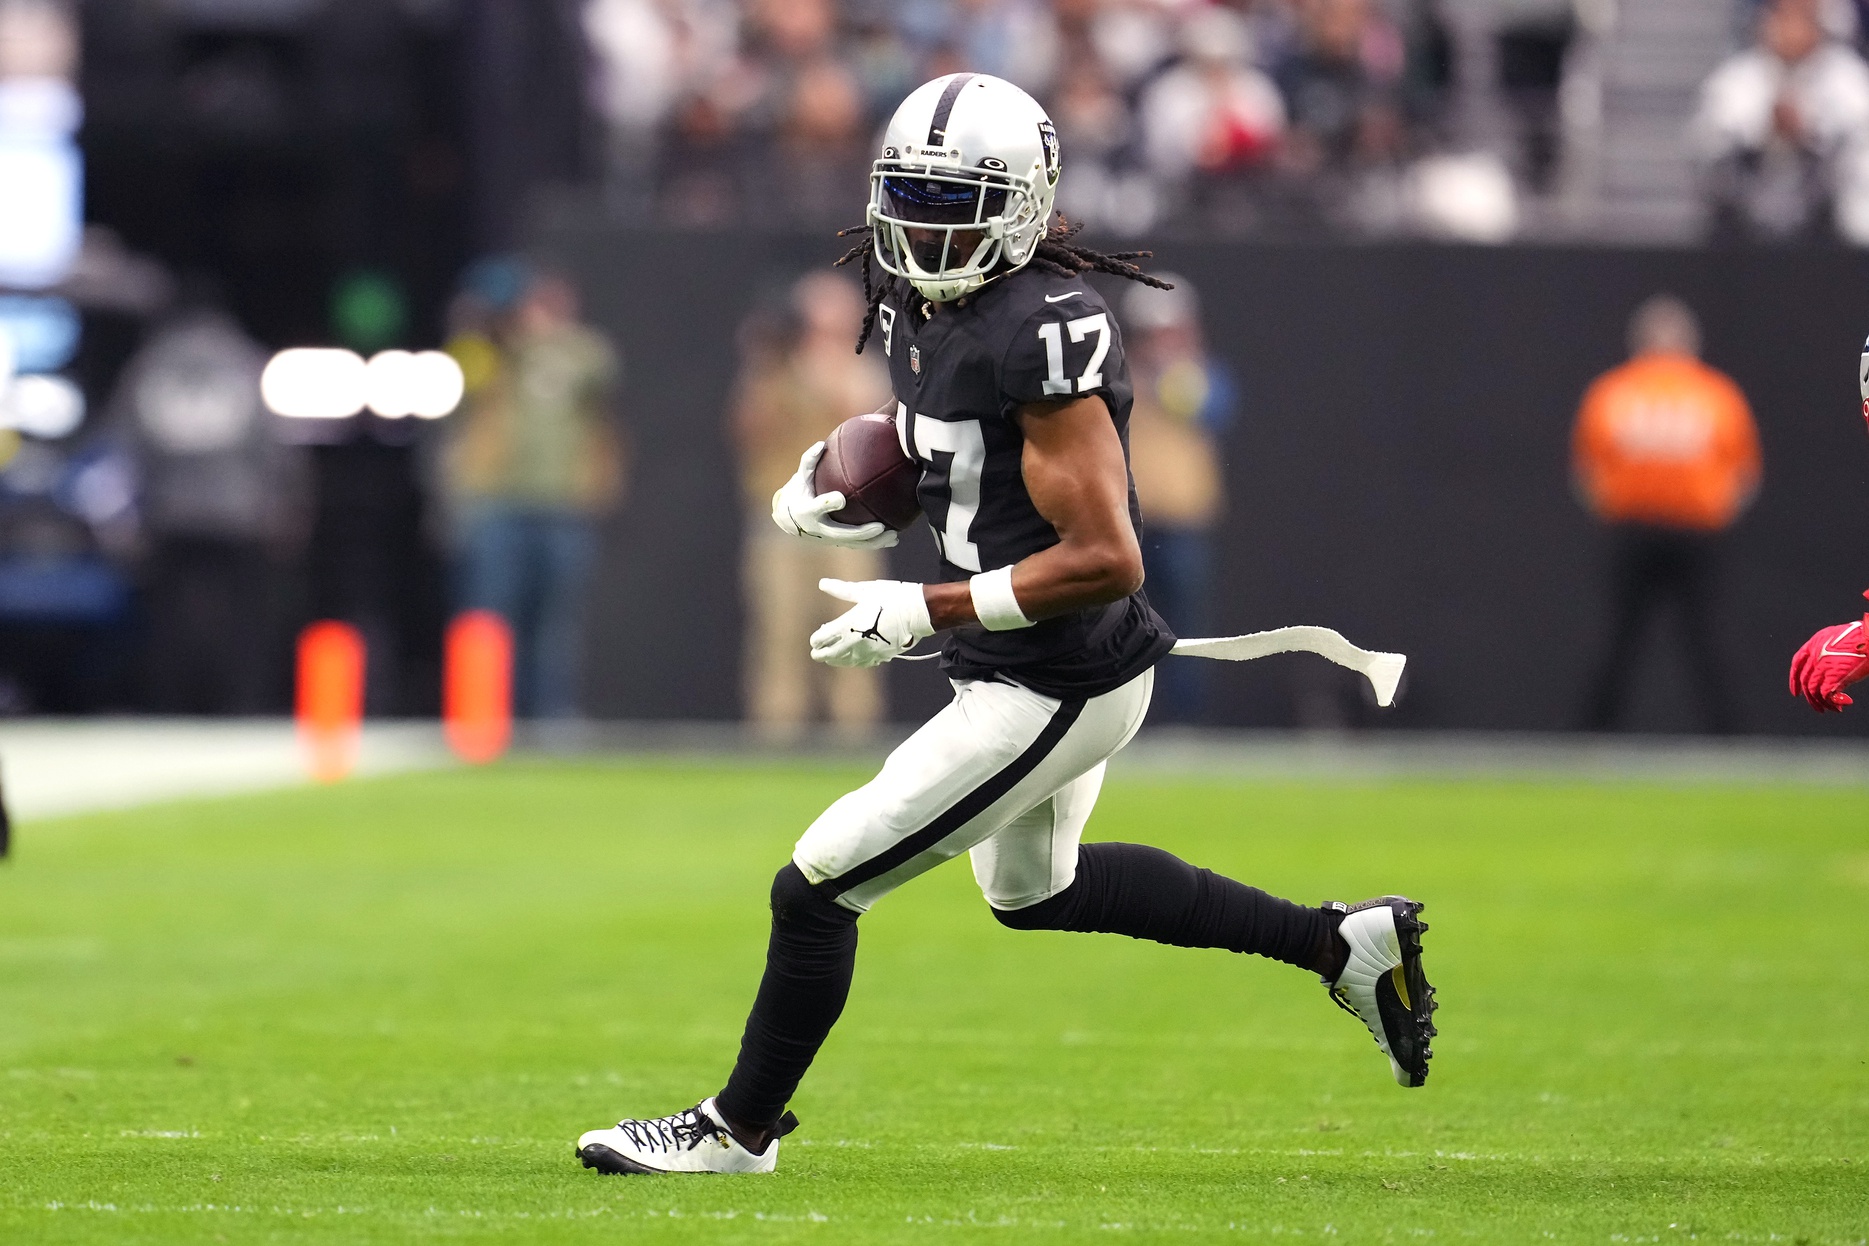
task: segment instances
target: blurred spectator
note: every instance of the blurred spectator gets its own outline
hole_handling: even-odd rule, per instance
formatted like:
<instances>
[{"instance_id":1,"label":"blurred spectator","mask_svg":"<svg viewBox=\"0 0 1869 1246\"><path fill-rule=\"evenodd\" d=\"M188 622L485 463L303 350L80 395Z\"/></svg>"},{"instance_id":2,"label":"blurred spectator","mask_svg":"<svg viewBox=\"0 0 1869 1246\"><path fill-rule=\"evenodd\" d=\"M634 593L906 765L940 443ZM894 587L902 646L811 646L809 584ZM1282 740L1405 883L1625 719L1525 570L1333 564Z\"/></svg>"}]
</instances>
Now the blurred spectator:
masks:
<instances>
[{"instance_id":1,"label":"blurred spectator","mask_svg":"<svg viewBox=\"0 0 1869 1246\"><path fill-rule=\"evenodd\" d=\"M838 13L833 0L747 0L743 8L755 33L770 54L787 61L811 60L830 52L838 31Z\"/></svg>"},{"instance_id":2,"label":"blurred spectator","mask_svg":"<svg viewBox=\"0 0 1869 1246\"><path fill-rule=\"evenodd\" d=\"M787 197L783 205L796 222L835 228L852 221L860 210L869 165L861 89L853 73L837 60L826 55L801 66L791 80L783 108L777 152L781 157L773 182Z\"/></svg>"},{"instance_id":3,"label":"blurred spectator","mask_svg":"<svg viewBox=\"0 0 1869 1246\"><path fill-rule=\"evenodd\" d=\"M1399 33L1367 0L1303 0L1300 7L1301 31L1298 49L1279 68L1278 79L1285 96L1290 125L1287 141L1287 164L1301 172L1342 169L1393 160L1403 153L1405 135L1398 91L1405 65L1405 46Z\"/></svg>"},{"instance_id":4,"label":"blurred spectator","mask_svg":"<svg viewBox=\"0 0 1869 1246\"><path fill-rule=\"evenodd\" d=\"M897 27L895 0L851 0L846 9L850 22L847 50L849 62L864 92L866 115L873 127L879 127L903 98L923 81L917 57Z\"/></svg>"},{"instance_id":5,"label":"blurred spectator","mask_svg":"<svg viewBox=\"0 0 1869 1246\"><path fill-rule=\"evenodd\" d=\"M852 415L880 409L890 394L887 373L875 354L858 356L852 350L865 306L856 285L837 275L813 272L795 283L782 303L756 313L741 329L741 365L729 422L738 453L747 525L743 554L743 585L748 611L745 699L749 720L780 737L797 733L811 718L820 698L832 724L856 734L882 717L883 701L880 670L826 667L809 660L807 639L829 609L816 584L822 576L861 581L887 574L879 552L815 547L784 535L770 521L771 496L796 471L800 453Z\"/></svg>"},{"instance_id":6,"label":"blurred spectator","mask_svg":"<svg viewBox=\"0 0 1869 1246\"><path fill-rule=\"evenodd\" d=\"M201 304L173 316L133 358L118 384L106 424L130 446L136 489L132 496L120 469L100 460L73 494L95 512L107 540L121 549L128 545L132 520L141 549L150 659L145 677L146 706L157 713L259 714L282 702L289 649L283 574L302 551L310 525L310 478L304 450L286 444L279 421L261 405L259 378L268 356L229 315Z\"/></svg>"},{"instance_id":7,"label":"blurred spectator","mask_svg":"<svg viewBox=\"0 0 1869 1246\"><path fill-rule=\"evenodd\" d=\"M1611 728L1626 693L1646 617L1670 598L1677 608L1684 653L1708 729L1721 734L1737 730L1737 718L1718 651L1717 569L1724 534L1754 499L1762 474L1757 432L1746 399L1732 379L1699 361L1700 333L1691 309L1665 294L1646 301L1635 313L1630 329L1631 361L1599 377L1585 395L1574 432L1573 465L1582 501L1611 534L1613 622L1610 639L1594 682L1583 726L1591 731Z\"/></svg>"},{"instance_id":8,"label":"blurred spectator","mask_svg":"<svg viewBox=\"0 0 1869 1246\"><path fill-rule=\"evenodd\" d=\"M716 73L731 60L737 37L738 16L732 0L586 0L582 14L585 34L596 61L595 98L600 111L612 123L614 138L627 146L631 158L646 159L652 152L658 128L667 121L680 95L699 80Z\"/></svg>"},{"instance_id":9,"label":"blurred spectator","mask_svg":"<svg viewBox=\"0 0 1869 1246\"><path fill-rule=\"evenodd\" d=\"M1132 168L1130 158L1134 129L1128 108L1096 59L1073 60L1065 67L1059 91L1049 111L1058 132L1061 149L1071 154L1064 163L1056 201L1057 209L1070 220L1127 234L1139 233L1154 221L1159 210L1153 180L1144 169Z\"/></svg>"},{"instance_id":10,"label":"blurred spectator","mask_svg":"<svg viewBox=\"0 0 1869 1246\"><path fill-rule=\"evenodd\" d=\"M1142 98L1141 125L1149 166L1170 185L1189 185L1198 208L1211 217L1216 194L1227 184L1266 168L1278 151L1286 123L1286 106L1275 84L1253 64L1250 31L1242 18L1226 9L1209 8L1189 20L1182 30L1183 54L1180 63L1155 79ZM1230 202L1225 206L1236 214L1242 209Z\"/></svg>"},{"instance_id":11,"label":"blurred spectator","mask_svg":"<svg viewBox=\"0 0 1869 1246\"><path fill-rule=\"evenodd\" d=\"M1439 127L1442 113L1454 82L1455 56L1453 33L1443 13L1444 0L1400 0L1398 18L1405 58L1403 85L1407 112L1413 125L1431 130ZM1587 3L1591 0L1572 0Z\"/></svg>"},{"instance_id":12,"label":"blurred spectator","mask_svg":"<svg viewBox=\"0 0 1869 1246\"><path fill-rule=\"evenodd\" d=\"M860 64L843 54L836 7L828 0L751 0L745 5L736 46L724 46L711 37L679 88L672 112L672 136L662 160L662 211L682 224L722 224L740 217L819 228L847 222L852 203L860 204L867 171L871 92L896 88L892 45L871 22L866 48L870 59ZM706 27L716 35L728 27L716 20ZM878 77L867 81L860 69Z\"/></svg>"},{"instance_id":13,"label":"blurred spectator","mask_svg":"<svg viewBox=\"0 0 1869 1246\"><path fill-rule=\"evenodd\" d=\"M72 5L58 0L0 0L0 78L47 79L70 79L76 69L79 56L79 38Z\"/></svg>"},{"instance_id":14,"label":"blurred spectator","mask_svg":"<svg viewBox=\"0 0 1869 1246\"><path fill-rule=\"evenodd\" d=\"M89 502L101 510L128 509L134 474L120 448L103 441L74 451L0 430L0 714L88 712L129 701L131 584L116 560L107 556L101 534L85 512Z\"/></svg>"},{"instance_id":15,"label":"blurred spectator","mask_svg":"<svg viewBox=\"0 0 1869 1246\"><path fill-rule=\"evenodd\" d=\"M515 709L522 717L558 719L578 716L586 591L596 552L596 521L620 496L625 473L613 405L620 364L610 344L579 322L578 295L567 279L512 260L489 260L471 268L456 314L465 322L450 345L470 382L467 397L455 419L445 473L459 538L460 607L492 609L506 618L515 633Z\"/></svg>"},{"instance_id":16,"label":"blurred spectator","mask_svg":"<svg viewBox=\"0 0 1869 1246\"><path fill-rule=\"evenodd\" d=\"M1213 554L1212 532L1224 510L1225 492L1219 440L1230 426L1236 403L1236 385L1225 366L1205 353L1197 293L1184 277L1157 274L1174 286L1170 291L1138 286L1128 293L1122 305L1122 326L1133 371L1135 397L1129 426L1132 469L1144 519L1143 552L1149 600L1179 635L1205 635L1210 625ZM1205 662L1170 662L1160 666L1153 715L1168 721L1198 721L1205 701Z\"/></svg>"},{"instance_id":17,"label":"blurred spectator","mask_svg":"<svg viewBox=\"0 0 1869 1246\"><path fill-rule=\"evenodd\" d=\"M1760 12L1756 45L1729 58L1706 80L1692 128L1693 141L1706 170L1706 185L1715 236L1784 239L1834 233L1855 244L1869 245L1869 65L1851 48L1829 36L1822 25L1819 0L1774 0Z\"/></svg>"},{"instance_id":18,"label":"blurred spectator","mask_svg":"<svg viewBox=\"0 0 1869 1246\"><path fill-rule=\"evenodd\" d=\"M1541 193L1550 189L1560 155L1559 89L1563 78L1565 58L1576 31L1575 0L1511 0L1502 6L1497 37L1499 86L1517 124L1521 166L1531 189Z\"/></svg>"},{"instance_id":19,"label":"blurred spectator","mask_svg":"<svg viewBox=\"0 0 1869 1246\"><path fill-rule=\"evenodd\" d=\"M1048 94L1059 66L1061 40L1053 8L1042 0L909 0L898 7L898 22L911 47L930 57L952 57L957 67L1001 77L1038 97Z\"/></svg>"},{"instance_id":20,"label":"blurred spectator","mask_svg":"<svg viewBox=\"0 0 1869 1246\"><path fill-rule=\"evenodd\" d=\"M1066 152L1060 210L1095 227L1133 235L1150 228L1165 211L1190 206L1199 224L1235 232L1261 223L1268 171L1278 170L1276 206L1294 184L1301 191L1296 209L1268 219L1315 229L1325 208L1361 191L1369 169L1389 170L1431 120L1450 75L1450 43L1435 1L1363 0L686 0L583 0L584 27L595 65L592 95L610 125L611 204L629 216L653 203L658 216L681 225L780 224L816 228L846 223L849 202L860 202L873 136L909 90L932 77L962 70L997 74L1032 92L1053 114ZM1358 229L1400 226L1400 216L1358 211Z\"/></svg>"},{"instance_id":21,"label":"blurred spectator","mask_svg":"<svg viewBox=\"0 0 1869 1246\"><path fill-rule=\"evenodd\" d=\"M1857 45L1869 34L1869 0L1818 0L1817 13L1823 29L1827 35L1845 43ZM1771 0L1738 0L1735 9L1735 42L1744 43L1751 40L1762 12L1770 6Z\"/></svg>"},{"instance_id":22,"label":"blurred spectator","mask_svg":"<svg viewBox=\"0 0 1869 1246\"><path fill-rule=\"evenodd\" d=\"M1097 61L1126 95L1131 94L1178 53L1177 19L1205 11L1206 5L1161 3L1156 0L1072 0L1058 7L1065 12L1065 23L1081 23L1089 44L1077 46L1077 54Z\"/></svg>"}]
</instances>

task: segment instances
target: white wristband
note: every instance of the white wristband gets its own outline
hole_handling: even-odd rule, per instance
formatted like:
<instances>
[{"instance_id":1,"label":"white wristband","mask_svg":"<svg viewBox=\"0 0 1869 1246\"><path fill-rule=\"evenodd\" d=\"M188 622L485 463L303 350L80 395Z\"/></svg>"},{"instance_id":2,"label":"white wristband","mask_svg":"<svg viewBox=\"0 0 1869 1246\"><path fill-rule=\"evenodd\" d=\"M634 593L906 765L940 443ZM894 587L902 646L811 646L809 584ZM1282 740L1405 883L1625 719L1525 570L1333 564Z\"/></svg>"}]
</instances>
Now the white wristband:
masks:
<instances>
[{"instance_id":1,"label":"white wristband","mask_svg":"<svg viewBox=\"0 0 1869 1246\"><path fill-rule=\"evenodd\" d=\"M1032 626L1036 622L1025 615L1016 598L1012 585L1012 569L1011 565L978 574L970 578L970 592L979 622L989 631L1011 631Z\"/></svg>"}]
</instances>

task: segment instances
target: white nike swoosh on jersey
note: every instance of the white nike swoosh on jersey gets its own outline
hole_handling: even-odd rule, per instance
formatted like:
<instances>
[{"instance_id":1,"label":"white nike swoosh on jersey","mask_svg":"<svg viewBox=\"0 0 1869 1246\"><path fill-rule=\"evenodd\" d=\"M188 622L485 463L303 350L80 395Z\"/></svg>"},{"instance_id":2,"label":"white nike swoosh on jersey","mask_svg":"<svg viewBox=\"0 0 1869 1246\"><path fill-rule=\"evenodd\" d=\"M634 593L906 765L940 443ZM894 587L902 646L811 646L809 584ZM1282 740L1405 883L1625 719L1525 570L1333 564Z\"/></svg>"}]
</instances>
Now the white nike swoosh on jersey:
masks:
<instances>
[{"instance_id":1,"label":"white nike swoosh on jersey","mask_svg":"<svg viewBox=\"0 0 1869 1246\"><path fill-rule=\"evenodd\" d=\"M1820 656L1838 656L1859 657L1864 656L1854 649L1840 650L1833 650L1829 647L1830 643L1843 640L1862 628L1863 624L1859 620L1848 629L1834 637L1832 642L1827 642L1820 648Z\"/></svg>"},{"instance_id":2,"label":"white nike swoosh on jersey","mask_svg":"<svg viewBox=\"0 0 1869 1246\"><path fill-rule=\"evenodd\" d=\"M1045 301L1049 303L1055 303L1073 297L1077 297L1082 292L1074 291L1062 295L1054 296L1045 296Z\"/></svg>"}]
</instances>

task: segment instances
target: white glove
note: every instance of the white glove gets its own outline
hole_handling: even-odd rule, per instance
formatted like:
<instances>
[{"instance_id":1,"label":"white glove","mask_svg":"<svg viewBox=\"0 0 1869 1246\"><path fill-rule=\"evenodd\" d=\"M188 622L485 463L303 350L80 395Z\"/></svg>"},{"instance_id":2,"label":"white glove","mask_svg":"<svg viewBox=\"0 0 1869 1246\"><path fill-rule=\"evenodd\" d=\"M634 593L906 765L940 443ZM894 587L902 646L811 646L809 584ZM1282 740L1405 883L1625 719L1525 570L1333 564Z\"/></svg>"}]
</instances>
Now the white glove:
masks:
<instances>
[{"instance_id":1,"label":"white glove","mask_svg":"<svg viewBox=\"0 0 1869 1246\"><path fill-rule=\"evenodd\" d=\"M899 534L878 521L854 526L832 521L825 518L847 505L844 494L837 491L817 495L813 482L816 467L825 450L825 442L819 441L801 456L799 470L773 495L772 516L776 525L787 534L826 542L841 547L871 550L891 548L897 544Z\"/></svg>"},{"instance_id":2,"label":"white glove","mask_svg":"<svg viewBox=\"0 0 1869 1246\"><path fill-rule=\"evenodd\" d=\"M820 590L843 601L856 603L850 610L817 628L809 640L812 659L835 667L874 667L897 657L934 632L921 583L886 580L852 582L828 578L819 580Z\"/></svg>"}]
</instances>

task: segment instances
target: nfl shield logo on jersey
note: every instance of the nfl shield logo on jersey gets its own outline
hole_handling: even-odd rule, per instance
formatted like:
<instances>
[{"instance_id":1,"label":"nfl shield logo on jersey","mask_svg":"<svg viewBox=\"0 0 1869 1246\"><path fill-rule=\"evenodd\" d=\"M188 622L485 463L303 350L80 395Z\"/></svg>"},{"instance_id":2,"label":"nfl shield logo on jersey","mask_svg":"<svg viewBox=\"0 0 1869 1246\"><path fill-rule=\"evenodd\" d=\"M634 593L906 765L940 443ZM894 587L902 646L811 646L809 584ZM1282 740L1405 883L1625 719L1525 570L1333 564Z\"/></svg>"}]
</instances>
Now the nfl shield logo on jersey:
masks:
<instances>
[{"instance_id":1,"label":"nfl shield logo on jersey","mask_svg":"<svg viewBox=\"0 0 1869 1246\"><path fill-rule=\"evenodd\" d=\"M909 352L909 362L912 373L919 376L921 369L921 354L919 346L911 345Z\"/></svg>"}]
</instances>

